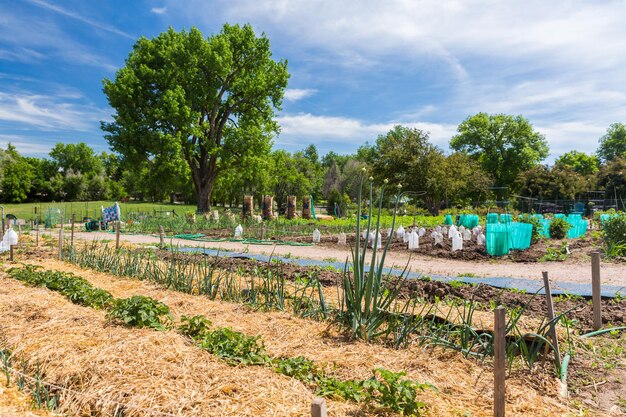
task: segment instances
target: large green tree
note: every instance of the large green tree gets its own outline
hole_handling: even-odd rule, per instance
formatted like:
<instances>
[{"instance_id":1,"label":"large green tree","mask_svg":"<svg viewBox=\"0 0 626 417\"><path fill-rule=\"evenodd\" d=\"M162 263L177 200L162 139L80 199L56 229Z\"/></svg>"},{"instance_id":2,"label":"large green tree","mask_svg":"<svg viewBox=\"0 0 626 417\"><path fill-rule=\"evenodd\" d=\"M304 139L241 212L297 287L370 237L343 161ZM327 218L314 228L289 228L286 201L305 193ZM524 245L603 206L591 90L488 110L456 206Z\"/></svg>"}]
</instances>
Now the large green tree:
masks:
<instances>
[{"instance_id":1,"label":"large green tree","mask_svg":"<svg viewBox=\"0 0 626 417\"><path fill-rule=\"evenodd\" d=\"M502 114L492 115L480 113L468 118L459 125L458 130L459 134L453 137L450 142L450 147L457 151L465 152L477 160L485 172L492 176L496 187L511 187L519 174L535 165L547 157L549 149L545 138L539 133L535 131L529 121L521 116L514 116Z\"/></svg>"},{"instance_id":2,"label":"large green tree","mask_svg":"<svg viewBox=\"0 0 626 417\"><path fill-rule=\"evenodd\" d=\"M388 179L393 182L402 184L404 190L414 192L426 191L424 199L429 210L437 212L445 191L445 162L446 158L442 151L430 142L428 133L421 130L398 125L386 134L378 137L372 151L367 153L371 155L373 171L378 180Z\"/></svg>"},{"instance_id":3,"label":"large green tree","mask_svg":"<svg viewBox=\"0 0 626 417\"><path fill-rule=\"evenodd\" d=\"M248 155L258 155L259 150L266 149L273 135L278 132L278 126L274 119L275 109L279 110L288 79L287 62L273 60L268 39L265 35L257 36L250 25L239 26L226 24L220 33L205 38L197 28L180 32L171 29L152 39L141 38L137 41L123 68L118 71L114 81L104 79L104 91L116 112L113 123L101 123L111 147L129 160L146 159L156 156L182 159L188 164L197 197L197 211L204 212L210 208L210 199L217 176L225 170L238 168Z\"/></svg>"},{"instance_id":4,"label":"large green tree","mask_svg":"<svg viewBox=\"0 0 626 417\"><path fill-rule=\"evenodd\" d=\"M619 157L626 157L626 125L619 123L613 123L607 130L606 134L600 138L600 144L596 154L604 161L607 162Z\"/></svg>"},{"instance_id":5,"label":"large green tree","mask_svg":"<svg viewBox=\"0 0 626 417\"><path fill-rule=\"evenodd\" d=\"M597 173L599 169L599 161L597 156L593 155L589 155L583 152L572 150L574 151L567 152L560 156L555 162L555 166L562 168L568 168L582 175L589 175Z\"/></svg>"}]
</instances>

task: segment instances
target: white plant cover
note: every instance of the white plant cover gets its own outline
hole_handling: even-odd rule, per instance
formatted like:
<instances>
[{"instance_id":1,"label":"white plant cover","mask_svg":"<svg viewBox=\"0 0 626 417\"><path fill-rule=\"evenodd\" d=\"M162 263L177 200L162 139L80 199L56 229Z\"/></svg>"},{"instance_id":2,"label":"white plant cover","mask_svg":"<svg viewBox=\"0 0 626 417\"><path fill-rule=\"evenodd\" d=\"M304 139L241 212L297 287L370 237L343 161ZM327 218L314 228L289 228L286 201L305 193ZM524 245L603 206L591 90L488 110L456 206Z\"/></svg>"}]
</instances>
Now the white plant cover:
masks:
<instances>
[{"instance_id":1,"label":"white plant cover","mask_svg":"<svg viewBox=\"0 0 626 417\"><path fill-rule=\"evenodd\" d=\"M463 233L463 240L468 241L470 241L472 237L472 233L470 229L466 229Z\"/></svg>"},{"instance_id":2,"label":"white plant cover","mask_svg":"<svg viewBox=\"0 0 626 417\"><path fill-rule=\"evenodd\" d=\"M486 240L485 236L481 231L477 236L477 244L481 246L484 246L486 242Z\"/></svg>"},{"instance_id":3,"label":"white plant cover","mask_svg":"<svg viewBox=\"0 0 626 417\"><path fill-rule=\"evenodd\" d=\"M234 237L237 238L241 238L243 233L243 228L241 224L239 224L235 229L234 233Z\"/></svg>"},{"instance_id":4,"label":"white plant cover","mask_svg":"<svg viewBox=\"0 0 626 417\"><path fill-rule=\"evenodd\" d=\"M346 240L347 242L346 235L346 234L342 232L338 236L338 244L341 245L346 245Z\"/></svg>"},{"instance_id":5,"label":"white plant cover","mask_svg":"<svg viewBox=\"0 0 626 417\"><path fill-rule=\"evenodd\" d=\"M415 250L419 248L419 234L414 231L413 231L409 234L408 245L408 249L411 250Z\"/></svg>"},{"instance_id":6,"label":"white plant cover","mask_svg":"<svg viewBox=\"0 0 626 417\"><path fill-rule=\"evenodd\" d=\"M4 252L10 250L11 245L17 245L18 243L18 234L10 227L6 232L3 238L2 242L0 242L0 252Z\"/></svg>"},{"instance_id":7,"label":"white plant cover","mask_svg":"<svg viewBox=\"0 0 626 417\"><path fill-rule=\"evenodd\" d=\"M447 235L449 239L453 239L456 235L458 232L457 228L453 225L452 225L448 231Z\"/></svg>"},{"instance_id":8,"label":"white plant cover","mask_svg":"<svg viewBox=\"0 0 626 417\"><path fill-rule=\"evenodd\" d=\"M442 246L443 244L444 235L441 233L437 233L435 237L435 245Z\"/></svg>"},{"instance_id":9,"label":"white plant cover","mask_svg":"<svg viewBox=\"0 0 626 417\"><path fill-rule=\"evenodd\" d=\"M423 237L426 233L426 232L425 228L421 227L420 229L419 227L418 233L419 237Z\"/></svg>"},{"instance_id":10,"label":"white plant cover","mask_svg":"<svg viewBox=\"0 0 626 417\"><path fill-rule=\"evenodd\" d=\"M460 232L457 232L455 236L452 237L452 251L462 250L463 248L463 239Z\"/></svg>"},{"instance_id":11,"label":"white plant cover","mask_svg":"<svg viewBox=\"0 0 626 417\"><path fill-rule=\"evenodd\" d=\"M313 243L319 243L321 238L321 234L319 230L316 228L313 232L312 237Z\"/></svg>"},{"instance_id":12,"label":"white plant cover","mask_svg":"<svg viewBox=\"0 0 626 417\"><path fill-rule=\"evenodd\" d=\"M405 230L401 224L396 231L396 235L399 239L403 239L404 241Z\"/></svg>"}]
</instances>

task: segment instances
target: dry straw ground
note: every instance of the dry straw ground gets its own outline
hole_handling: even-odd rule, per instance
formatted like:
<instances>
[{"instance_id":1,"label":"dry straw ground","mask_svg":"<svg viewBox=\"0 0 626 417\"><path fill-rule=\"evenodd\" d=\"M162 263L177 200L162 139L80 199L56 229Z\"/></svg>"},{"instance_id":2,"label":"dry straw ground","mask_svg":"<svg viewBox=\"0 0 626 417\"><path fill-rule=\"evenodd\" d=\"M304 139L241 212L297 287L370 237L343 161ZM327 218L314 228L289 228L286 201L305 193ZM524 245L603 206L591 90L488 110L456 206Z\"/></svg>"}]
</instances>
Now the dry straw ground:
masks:
<instances>
[{"instance_id":1,"label":"dry straw ground","mask_svg":"<svg viewBox=\"0 0 626 417\"><path fill-rule=\"evenodd\" d=\"M26 358L43 363L47 380L81 393L64 393L62 398L63 410L79 415L112 415L116 402L130 405L127 415L151 415L140 409L149 409L180 416L308 416L313 392L300 382L259 367L230 367L217 358L195 347L179 334L126 328L108 325L102 312L74 305L59 295L43 289L26 287L2 274L0 278L0 314L4 319L0 322L1 342L17 352L24 352ZM250 311L243 306L157 288L149 283L83 270L71 265L48 259L37 261L47 268L75 272L119 298L140 294L153 297L169 305L175 316L204 314L218 327L229 327L250 335L261 335L271 356L304 356L326 365L343 378L368 378L373 368L382 367L395 371L407 371L410 378L435 385L439 392L428 390L421 396L429 406L428 414L434 416L492 416L492 374L489 366L464 359L459 353L414 347L403 350L396 350L377 345L348 341L325 323L296 318L286 313ZM568 401L558 397L559 383L544 372L512 371L507 380L507 416L571 416ZM330 416L372 415L373 411L345 402L328 401Z\"/></svg>"}]
</instances>

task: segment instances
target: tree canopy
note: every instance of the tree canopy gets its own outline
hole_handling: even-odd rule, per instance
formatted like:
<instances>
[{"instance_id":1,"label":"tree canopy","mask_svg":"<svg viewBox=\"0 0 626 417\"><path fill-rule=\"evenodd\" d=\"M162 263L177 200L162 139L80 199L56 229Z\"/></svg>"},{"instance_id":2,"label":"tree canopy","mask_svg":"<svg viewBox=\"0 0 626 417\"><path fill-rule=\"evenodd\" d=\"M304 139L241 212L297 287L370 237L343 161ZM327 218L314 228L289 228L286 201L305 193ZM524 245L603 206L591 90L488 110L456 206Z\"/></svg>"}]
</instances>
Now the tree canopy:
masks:
<instances>
[{"instance_id":1,"label":"tree canopy","mask_svg":"<svg viewBox=\"0 0 626 417\"><path fill-rule=\"evenodd\" d=\"M484 113L479 113L468 118L459 125L458 130L459 134L453 137L450 142L450 147L455 150L467 153L480 163L481 167L494 179L494 185L499 187L512 185L519 173L530 168L547 157L549 149L545 138L539 133L535 131L529 121L521 116L514 116L502 114L491 115Z\"/></svg>"},{"instance_id":2,"label":"tree canopy","mask_svg":"<svg viewBox=\"0 0 626 417\"><path fill-rule=\"evenodd\" d=\"M205 38L198 29L178 32L171 28L153 39L142 38L137 41L124 66L116 74L115 80L104 79L104 91L116 112L112 123L101 123L112 148L129 160L146 160L155 156L183 160L188 164L197 199L198 211L207 211L217 176L222 172L239 168L246 157L269 152L272 135L278 132L278 124L274 121L275 109L280 109L289 74L286 61L273 61L269 41L265 35L256 36L250 25L239 26L226 24L220 33Z\"/></svg>"},{"instance_id":3,"label":"tree canopy","mask_svg":"<svg viewBox=\"0 0 626 417\"><path fill-rule=\"evenodd\" d=\"M607 162L619 157L626 157L626 125L619 123L613 123L607 130L606 134L600 138L600 144L596 154L604 161Z\"/></svg>"},{"instance_id":4,"label":"tree canopy","mask_svg":"<svg viewBox=\"0 0 626 417\"><path fill-rule=\"evenodd\" d=\"M555 160L555 165L562 168L568 168L582 175L590 175L598 172L599 168L599 161L596 155L590 155L574 150L573 151L567 152Z\"/></svg>"}]
</instances>

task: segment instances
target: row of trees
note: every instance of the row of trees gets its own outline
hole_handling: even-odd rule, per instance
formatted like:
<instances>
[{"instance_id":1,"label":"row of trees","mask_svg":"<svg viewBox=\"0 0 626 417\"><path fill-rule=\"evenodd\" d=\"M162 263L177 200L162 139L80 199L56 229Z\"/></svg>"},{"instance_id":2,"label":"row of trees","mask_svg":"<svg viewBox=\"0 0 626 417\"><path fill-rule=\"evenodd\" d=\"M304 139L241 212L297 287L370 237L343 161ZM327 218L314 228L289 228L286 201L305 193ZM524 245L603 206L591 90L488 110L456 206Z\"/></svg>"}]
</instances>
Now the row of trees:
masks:
<instances>
[{"instance_id":1,"label":"row of trees","mask_svg":"<svg viewBox=\"0 0 626 417\"><path fill-rule=\"evenodd\" d=\"M552 166L540 164L549 151L544 138L533 130L529 122L521 116L488 115L482 113L469 118L459 126L457 135L451 139L450 146L453 152L447 154L430 142L428 133L418 129L397 126L371 144L367 143L351 155L339 155L332 151L321 157L313 144L295 154L282 150L262 149L235 169L227 169L217 177L211 199L211 204L240 205L244 194L273 194L281 212L285 208L287 195L312 195L316 200L325 199L340 206L356 197L361 172L364 167L379 181L385 179L402 184L409 197L422 194L412 199L431 211L436 211L441 207L466 206L473 202L495 198L496 190L506 189L506 193L548 200L581 198L590 190L607 190L612 195L624 196L626 191L626 128L620 124L612 125L602 138L596 156L574 151L561 155ZM137 200L161 201L178 199L187 202L196 202L196 195L187 164L179 159L148 158L142 161L126 159L123 155L103 152L99 155L85 143L73 144L57 143L46 159L22 157L12 145L0 152L0 194L2 202L47 201L71 201L133 198Z\"/></svg>"}]
</instances>

